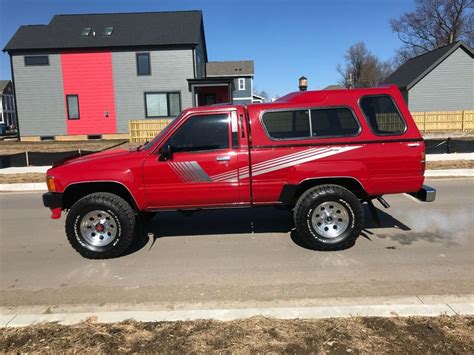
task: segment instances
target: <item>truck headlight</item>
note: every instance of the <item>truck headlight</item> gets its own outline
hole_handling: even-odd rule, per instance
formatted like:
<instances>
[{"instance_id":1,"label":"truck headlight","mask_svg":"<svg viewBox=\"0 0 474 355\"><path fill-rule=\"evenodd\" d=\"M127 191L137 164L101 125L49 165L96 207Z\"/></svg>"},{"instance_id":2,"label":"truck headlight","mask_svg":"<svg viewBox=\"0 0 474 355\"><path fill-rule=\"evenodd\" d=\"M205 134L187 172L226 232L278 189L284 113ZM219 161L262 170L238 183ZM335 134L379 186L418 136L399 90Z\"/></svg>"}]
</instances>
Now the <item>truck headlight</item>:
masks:
<instances>
[{"instance_id":1,"label":"truck headlight","mask_svg":"<svg viewBox=\"0 0 474 355\"><path fill-rule=\"evenodd\" d=\"M54 177L52 176L46 176L46 180L47 186L49 192L55 192L56 190Z\"/></svg>"}]
</instances>

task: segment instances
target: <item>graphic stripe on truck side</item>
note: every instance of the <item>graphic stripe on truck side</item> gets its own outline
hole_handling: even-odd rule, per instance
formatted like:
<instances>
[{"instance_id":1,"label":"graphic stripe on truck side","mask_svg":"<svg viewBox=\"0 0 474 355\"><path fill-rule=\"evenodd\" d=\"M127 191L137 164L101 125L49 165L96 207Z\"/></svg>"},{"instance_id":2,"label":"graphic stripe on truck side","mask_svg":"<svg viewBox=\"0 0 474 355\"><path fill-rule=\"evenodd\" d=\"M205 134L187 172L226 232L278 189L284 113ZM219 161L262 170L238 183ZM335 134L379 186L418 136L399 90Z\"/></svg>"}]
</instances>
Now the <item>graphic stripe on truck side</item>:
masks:
<instances>
[{"instance_id":1,"label":"graphic stripe on truck side","mask_svg":"<svg viewBox=\"0 0 474 355\"><path fill-rule=\"evenodd\" d=\"M252 165L252 176L257 176L316 160L357 149L363 147L360 145L358 146L334 147L316 148L312 148L261 162ZM188 162L169 162L171 168L181 179L184 183L203 182L236 182L240 179L248 179L250 174L248 166L239 170L236 169L209 177L196 160Z\"/></svg>"}]
</instances>

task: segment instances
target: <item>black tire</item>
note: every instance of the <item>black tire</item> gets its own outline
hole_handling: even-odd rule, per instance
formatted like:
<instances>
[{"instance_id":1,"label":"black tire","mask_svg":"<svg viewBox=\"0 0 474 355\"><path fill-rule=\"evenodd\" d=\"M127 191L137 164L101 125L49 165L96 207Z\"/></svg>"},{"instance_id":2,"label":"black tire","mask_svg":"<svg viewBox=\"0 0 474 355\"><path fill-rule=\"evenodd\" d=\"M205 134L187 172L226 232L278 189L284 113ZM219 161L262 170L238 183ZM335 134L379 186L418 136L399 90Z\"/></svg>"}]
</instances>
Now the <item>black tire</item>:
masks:
<instances>
[{"instance_id":1,"label":"black tire","mask_svg":"<svg viewBox=\"0 0 474 355\"><path fill-rule=\"evenodd\" d=\"M338 185L322 185L312 188L303 193L298 200L294 210L294 218L296 230L299 236L306 246L311 249L325 251L342 250L352 246L360 234L364 226L364 215L362 206L358 198L351 192L345 188ZM325 205L331 207L331 202L338 204L343 213L345 217L345 221L340 223L347 223L347 225L341 234L336 237L329 237L324 235L324 230L318 230L319 227L313 224L315 216L320 217L316 208L325 209L320 205ZM340 233L336 231L333 233Z\"/></svg>"},{"instance_id":2,"label":"black tire","mask_svg":"<svg viewBox=\"0 0 474 355\"><path fill-rule=\"evenodd\" d=\"M67 237L72 247L80 254L84 257L90 259L105 259L118 257L124 254L130 246L135 238L137 226L136 217L132 207L122 198L112 193L101 192L88 195L77 201L71 208L67 215L65 228ZM106 245L92 245L81 232L81 221L83 221L83 217L94 212L92 211L104 211L108 217L111 228L116 228L113 230L114 238ZM103 225L100 230L104 229ZM103 217L99 214L98 216Z\"/></svg>"}]
</instances>

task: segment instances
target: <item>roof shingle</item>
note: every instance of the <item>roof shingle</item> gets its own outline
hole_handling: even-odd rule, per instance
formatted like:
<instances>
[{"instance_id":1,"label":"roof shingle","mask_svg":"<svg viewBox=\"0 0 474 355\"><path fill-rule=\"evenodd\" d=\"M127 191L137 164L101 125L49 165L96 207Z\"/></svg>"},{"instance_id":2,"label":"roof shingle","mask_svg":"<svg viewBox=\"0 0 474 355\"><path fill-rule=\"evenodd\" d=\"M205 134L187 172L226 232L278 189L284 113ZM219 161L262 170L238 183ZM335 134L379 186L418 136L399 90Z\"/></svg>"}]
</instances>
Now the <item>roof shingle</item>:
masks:
<instances>
[{"instance_id":1,"label":"roof shingle","mask_svg":"<svg viewBox=\"0 0 474 355\"><path fill-rule=\"evenodd\" d=\"M254 75L254 62L250 60L244 61L218 61L210 62L206 63L206 72L207 76L243 76Z\"/></svg>"},{"instance_id":2,"label":"roof shingle","mask_svg":"<svg viewBox=\"0 0 474 355\"><path fill-rule=\"evenodd\" d=\"M186 45L199 43L200 33L203 28L202 11L179 11L175 12L112 13L104 14L55 15L48 25L21 26L2 51L42 49L102 48L113 47L169 45ZM101 34L105 27L115 27L111 36L102 36ZM85 27L92 27L91 35L82 38L80 34Z\"/></svg>"}]
</instances>

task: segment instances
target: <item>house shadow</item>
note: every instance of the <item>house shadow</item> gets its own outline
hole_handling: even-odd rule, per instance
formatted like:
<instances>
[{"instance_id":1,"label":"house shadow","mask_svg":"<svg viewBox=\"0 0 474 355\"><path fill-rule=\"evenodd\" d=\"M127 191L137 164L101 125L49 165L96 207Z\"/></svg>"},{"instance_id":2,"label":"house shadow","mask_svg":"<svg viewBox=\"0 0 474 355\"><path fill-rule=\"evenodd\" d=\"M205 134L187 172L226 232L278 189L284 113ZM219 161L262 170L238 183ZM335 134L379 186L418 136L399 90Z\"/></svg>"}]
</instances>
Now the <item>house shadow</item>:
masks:
<instances>
[{"instance_id":1,"label":"house shadow","mask_svg":"<svg viewBox=\"0 0 474 355\"><path fill-rule=\"evenodd\" d=\"M185 214L173 211L160 212L147 222L146 228L141 231L141 236L130 249L129 254L145 247L152 238L151 250L155 241L159 238L186 236L222 235L277 233L289 233L292 240L298 246L306 248L295 229L293 218L293 214L284 208L270 207L256 207L252 208L242 208L226 209L204 210L190 214ZM375 228L396 228L403 231L410 231L409 227L402 222L380 209L376 208L380 224L373 218L367 205L364 203L365 223L365 229L360 236L370 240L374 233L369 230Z\"/></svg>"}]
</instances>

